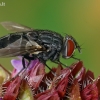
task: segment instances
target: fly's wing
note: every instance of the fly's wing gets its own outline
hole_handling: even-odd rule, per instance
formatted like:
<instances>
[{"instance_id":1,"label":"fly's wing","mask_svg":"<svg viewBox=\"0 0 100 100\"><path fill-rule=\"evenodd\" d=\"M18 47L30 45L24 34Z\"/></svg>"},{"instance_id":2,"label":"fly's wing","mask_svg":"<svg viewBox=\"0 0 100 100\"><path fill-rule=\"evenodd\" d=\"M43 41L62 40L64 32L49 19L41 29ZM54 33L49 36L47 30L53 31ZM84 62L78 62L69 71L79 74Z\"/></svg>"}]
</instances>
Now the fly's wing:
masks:
<instances>
[{"instance_id":1,"label":"fly's wing","mask_svg":"<svg viewBox=\"0 0 100 100\"><path fill-rule=\"evenodd\" d=\"M1 24L3 27L9 31L14 32L21 32L28 31L32 31L33 29L28 27L14 22L7 21L5 22L1 22Z\"/></svg>"},{"instance_id":2,"label":"fly's wing","mask_svg":"<svg viewBox=\"0 0 100 100\"><path fill-rule=\"evenodd\" d=\"M9 45L4 48L1 48L0 51L0 57L10 57L22 55L26 53L25 48L24 44L25 45L24 43L22 47L21 42L22 42L21 39L19 39L14 42L10 44L7 44Z\"/></svg>"},{"instance_id":3,"label":"fly's wing","mask_svg":"<svg viewBox=\"0 0 100 100\"><path fill-rule=\"evenodd\" d=\"M20 38L15 41L11 43L8 43L9 42L13 37L8 38L10 37L4 37L9 39L7 46L3 47L2 46L5 42L4 40L3 42L1 37L0 43L1 41L0 48L1 46L0 50L0 57L11 57L25 55L27 53L32 53L38 51L42 51L43 50L41 46L39 45L34 41L29 41L25 39L21 36Z\"/></svg>"}]
</instances>

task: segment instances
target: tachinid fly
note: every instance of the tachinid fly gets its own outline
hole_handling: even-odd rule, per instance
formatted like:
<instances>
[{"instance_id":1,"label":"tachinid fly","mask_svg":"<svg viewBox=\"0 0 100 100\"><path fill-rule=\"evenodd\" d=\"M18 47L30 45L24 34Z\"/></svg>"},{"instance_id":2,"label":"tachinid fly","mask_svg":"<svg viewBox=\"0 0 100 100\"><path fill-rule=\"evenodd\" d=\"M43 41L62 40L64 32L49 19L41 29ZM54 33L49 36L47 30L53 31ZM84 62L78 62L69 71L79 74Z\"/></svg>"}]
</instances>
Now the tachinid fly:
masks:
<instances>
[{"instance_id":1,"label":"tachinid fly","mask_svg":"<svg viewBox=\"0 0 100 100\"><path fill-rule=\"evenodd\" d=\"M76 59L78 58L74 58L73 54L76 48L80 52L81 49L79 45L75 39L72 36L68 35L67 35L63 38L60 34L53 31L47 30L39 30L30 28L23 25L18 24L13 22L2 22L1 25L5 27L5 28L14 33L12 33L0 38L0 57L8 57L19 56L23 56L22 62L23 64L23 68L25 68L25 59L29 60L29 63L32 60L37 59L37 58L42 62L49 68L46 64L46 61L49 60L50 60L55 63L61 63L59 59L61 54L63 58L72 58Z\"/></svg>"}]
</instances>

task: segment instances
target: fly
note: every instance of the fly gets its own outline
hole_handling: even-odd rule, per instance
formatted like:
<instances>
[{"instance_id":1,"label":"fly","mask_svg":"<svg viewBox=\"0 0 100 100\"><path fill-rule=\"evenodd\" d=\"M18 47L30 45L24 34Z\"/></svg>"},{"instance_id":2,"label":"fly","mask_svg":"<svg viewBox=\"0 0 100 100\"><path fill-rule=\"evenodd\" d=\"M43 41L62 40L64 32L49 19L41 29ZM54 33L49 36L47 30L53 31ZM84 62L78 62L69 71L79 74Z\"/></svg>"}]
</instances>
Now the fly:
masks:
<instances>
[{"instance_id":1,"label":"fly","mask_svg":"<svg viewBox=\"0 0 100 100\"><path fill-rule=\"evenodd\" d=\"M64 59L73 58L78 60L80 59L75 58L73 55L75 51L77 48L80 53L81 49L78 43L72 36L68 35L67 35L64 37L62 36L58 33L53 31L47 30L45 30L33 29L23 25L12 22L2 22L1 25L8 30L12 32L14 32L10 34L5 36L4 36L0 38L0 57L10 57L19 56L23 56L22 62L23 64L23 68L25 68L25 59L29 60L29 63L32 60L37 59L37 58L43 63L50 69L46 63L46 61L50 60L55 63L60 63L64 65L64 64L60 62L60 56L61 54Z\"/></svg>"}]
</instances>

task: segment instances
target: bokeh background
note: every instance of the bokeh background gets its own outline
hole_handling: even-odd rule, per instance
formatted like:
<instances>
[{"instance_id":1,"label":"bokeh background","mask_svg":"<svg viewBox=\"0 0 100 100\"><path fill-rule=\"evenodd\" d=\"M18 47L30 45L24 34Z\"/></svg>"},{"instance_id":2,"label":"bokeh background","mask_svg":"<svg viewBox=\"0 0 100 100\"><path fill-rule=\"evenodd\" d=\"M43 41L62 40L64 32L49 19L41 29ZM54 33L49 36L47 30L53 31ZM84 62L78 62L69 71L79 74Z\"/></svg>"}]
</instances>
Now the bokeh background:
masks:
<instances>
[{"instance_id":1,"label":"bokeh background","mask_svg":"<svg viewBox=\"0 0 100 100\"><path fill-rule=\"evenodd\" d=\"M92 70L95 74L96 78L99 74L100 76L100 0L7 0L0 0L0 4L1 2L5 2L5 6L0 7L0 22L5 21L11 21L19 23L26 25L35 29L46 29L53 30L57 32L58 32L64 36L65 36L66 33L71 35L76 38L76 39L82 47L82 52L80 55L77 50L76 50L75 54L77 58L79 58L84 62L84 66L88 69ZM0 63L8 69L11 70L12 68L10 61L13 58L0 58ZM1 25L0 27L0 36L3 36L9 33L11 32L6 31ZM66 60L68 59L61 59L62 62L69 65L74 62L76 62L76 61L72 59ZM53 62L48 62L48 65L52 67L53 66L57 66L52 63Z\"/></svg>"}]
</instances>

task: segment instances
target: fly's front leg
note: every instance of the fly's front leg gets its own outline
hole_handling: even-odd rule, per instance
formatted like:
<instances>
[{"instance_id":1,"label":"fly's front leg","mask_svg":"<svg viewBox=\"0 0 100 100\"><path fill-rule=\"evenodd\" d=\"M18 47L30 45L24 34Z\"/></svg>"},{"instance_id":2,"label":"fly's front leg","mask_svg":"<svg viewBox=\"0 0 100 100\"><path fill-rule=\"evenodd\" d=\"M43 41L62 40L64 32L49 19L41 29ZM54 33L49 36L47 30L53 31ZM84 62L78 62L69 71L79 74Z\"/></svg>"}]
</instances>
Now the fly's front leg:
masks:
<instances>
[{"instance_id":1,"label":"fly's front leg","mask_svg":"<svg viewBox=\"0 0 100 100\"><path fill-rule=\"evenodd\" d=\"M45 54L46 58L44 61L43 54L41 53L42 54L36 57L49 69L54 76L56 76L55 72L53 72L51 68L46 64L46 59L50 59L48 58L47 57Z\"/></svg>"},{"instance_id":2,"label":"fly's front leg","mask_svg":"<svg viewBox=\"0 0 100 100\"><path fill-rule=\"evenodd\" d=\"M70 57L76 60L80 61L80 59L73 56Z\"/></svg>"},{"instance_id":3,"label":"fly's front leg","mask_svg":"<svg viewBox=\"0 0 100 100\"><path fill-rule=\"evenodd\" d=\"M59 60L60 54L61 53L57 52L54 57L52 57L51 61L57 64L60 64L66 67L70 67L68 66L67 66L64 64Z\"/></svg>"}]
</instances>

